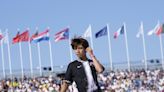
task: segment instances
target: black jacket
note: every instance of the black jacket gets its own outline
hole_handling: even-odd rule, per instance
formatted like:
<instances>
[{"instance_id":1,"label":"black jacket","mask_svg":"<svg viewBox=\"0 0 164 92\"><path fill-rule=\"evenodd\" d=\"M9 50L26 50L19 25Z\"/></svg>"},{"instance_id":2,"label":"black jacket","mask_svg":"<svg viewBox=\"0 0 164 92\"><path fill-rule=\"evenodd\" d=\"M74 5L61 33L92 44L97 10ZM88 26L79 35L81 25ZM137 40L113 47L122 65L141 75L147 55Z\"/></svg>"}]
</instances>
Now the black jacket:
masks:
<instances>
[{"instance_id":1,"label":"black jacket","mask_svg":"<svg viewBox=\"0 0 164 92\"><path fill-rule=\"evenodd\" d=\"M74 80L76 84L79 92L87 92L87 88L88 86L86 74L82 63L76 60L72 62L68 65L68 66L65 77L65 80L69 81L71 84ZM92 73L93 78L95 83L98 88L98 90L94 92L101 92L100 89L99 85L98 84L96 71L94 66L92 60L88 60L89 62L89 63Z\"/></svg>"}]
</instances>

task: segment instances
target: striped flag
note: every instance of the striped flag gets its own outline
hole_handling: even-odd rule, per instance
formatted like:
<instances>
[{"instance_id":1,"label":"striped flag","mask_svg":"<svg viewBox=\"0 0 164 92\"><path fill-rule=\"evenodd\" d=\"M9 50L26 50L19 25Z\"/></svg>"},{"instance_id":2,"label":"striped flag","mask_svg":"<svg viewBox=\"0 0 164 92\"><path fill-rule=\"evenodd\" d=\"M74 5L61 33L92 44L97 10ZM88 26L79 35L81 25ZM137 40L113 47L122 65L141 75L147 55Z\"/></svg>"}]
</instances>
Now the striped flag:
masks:
<instances>
[{"instance_id":1,"label":"striped flag","mask_svg":"<svg viewBox=\"0 0 164 92\"><path fill-rule=\"evenodd\" d=\"M64 28L66 29L63 29L57 33L56 33L54 38L55 40L55 42L57 42L61 40L68 39L69 39L69 28Z\"/></svg>"},{"instance_id":2,"label":"striped flag","mask_svg":"<svg viewBox=\"0 0 164 92\"><path fill-rule=\"evenodd\" d=\"M7 44L8 42L8 34L7 36L8 32L7 34L8 31L6 31L2 34L3 36L3 38L1 39L3 43Z\"/></svg>"},{"instance_id":3,"label":"striped flag","mask_svg":"<svg viewBox=\"0 0 164 92\"><path fill-rule=\"evenodd\" d=\"M155 33L157 29L158 30L160 27L159 21L156 26L155 25L154 29L150 30L147 34L149 36Z\"/></svg>"},{"instance_id":4,"label":"striped flag","mask_svg":"<svg viewBox=\"0 0 164 92\"><path fill-rule=\"evenodd\" d=\"M43 41L48 41L49 39L49 33L48 35L49 30L48 29L46 30L45 31L40 33L36 32L37 33L33 34L30 40L32 41L30 42L35 42L35 43Z\"/></svg>"},{"instance_id":5,"label":"striped flag","mask_svg":"<svg viewBox=\"0 0 164 92\"><path fill-rule=\"evenodd\" d=\"M164 24L162 24L155 32L155 34L159 36L160 34L164 33Z\"/></svg>"},{"instance_id":6,"label":"striped flag","mask_svg":"<svg viewBox=\"0 0 164 92\"><path fill-rule=\"evenodd\" d=\"M120 34L124 34L124 24L122 27L117 30L114 34L114 39L118 38L118 37Z\"/></svg>"}]
</instances>

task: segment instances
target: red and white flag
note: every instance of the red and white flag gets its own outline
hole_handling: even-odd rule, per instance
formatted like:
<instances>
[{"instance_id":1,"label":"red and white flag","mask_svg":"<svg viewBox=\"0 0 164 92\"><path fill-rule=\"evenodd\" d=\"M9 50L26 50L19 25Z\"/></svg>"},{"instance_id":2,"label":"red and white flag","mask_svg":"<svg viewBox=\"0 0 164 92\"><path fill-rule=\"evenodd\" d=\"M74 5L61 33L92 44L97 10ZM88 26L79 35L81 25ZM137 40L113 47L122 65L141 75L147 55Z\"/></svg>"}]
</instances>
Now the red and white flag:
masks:
<instances>
[{"instance_id":1,"label":"red and white flag","mask_svg":"<svg viewBox=\"0 0 164 92\"><path fill-rule=\"evenodd\" d=\"M3 35L0 31L0 41L1 39L2 41Z\"/></svg>"},{"instance_id":2,"label":"red and white flag","mask_svg":"<svg viewBox=\"0 0 164 92\"><path fill-rule=\"evenodd\" d=\"M12 42L13 44L21 42L25 42L29 41L29 31L27 30L21 34L20 35L18 31L17 35L13 38Z\"/></svg>"},{"instance_id":3,"label":"red and white flag","mask_svg":"<svg viewBox=\"0 0 164 92\"><path fill-rule=\"evenodd\" d=\"M149 36L155 33L156 33L157 29L158 31L160 27L159 21L156 26L146 34L149 35Z\"/></svg>"},{"instance_id":4,"label":"red and white flag","mask_svg":"<svg viewBox=\"0 0 164 92\"><path fill-rule=\"evenodd\" d=\"M56 33L54 38L55 40L55 42L57 42L61 40L68 39L69 39L69 28L64 28L66 29L63 29L57 33Z\"/></svg>"}]
</instances>

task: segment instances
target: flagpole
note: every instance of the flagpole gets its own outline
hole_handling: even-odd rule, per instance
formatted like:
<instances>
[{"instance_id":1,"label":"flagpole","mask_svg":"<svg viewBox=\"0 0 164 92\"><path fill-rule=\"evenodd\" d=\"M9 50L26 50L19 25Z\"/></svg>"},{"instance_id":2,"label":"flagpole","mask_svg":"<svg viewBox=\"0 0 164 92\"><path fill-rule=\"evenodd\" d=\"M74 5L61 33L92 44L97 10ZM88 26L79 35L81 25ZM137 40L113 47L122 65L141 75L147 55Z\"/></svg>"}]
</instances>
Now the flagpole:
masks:
<instances>
[{"instance_id":1,"label":"flagpole","mask_svg":"<svg viewBox=\"0 0 164 92\"><path fill-rule=\"evenodd\" d=\"M141 22L141 26L142 36L143 47L144 53L144 57L145 65L145 69L146 71L148 66L147 63L147 56L145 43L144 31L143 26L143 22Z\"/></svg>"},{"instance_id":2,"label":"flagpole","mask_svg":"<svg viewBox=\"0 0 164 92\"><path fill-rule=\"evenodd\" d=\"M40 75L41 77L42 75L42 65L41 60L40 49L40 45L41 44L37 43L38 53L39 63Z\"/></svg>"},{"instance_id":3,"label":"flagpole","mask_svg":"<svg viewBox=\"0 0 164 92\"><path fill-rule=\"evenodd\" d=\"M52 53L52 49L50 39L49 41L49 45L50 57L51 64L52 72L54 71L53 64Z\"/></svg>"},{"instance_id":4,"label":"flagpole","mask_svg":"<svg viewBox=\"0 0 164 92\"><path fill-rule=\"evenodd\" d=\"M111 70L113 70L113 66L112 57L111 44L111 40L110 36L109 25L107 23L107 30L108 36L108 40L109 52L110 63L111 67L110 65Z\"/></svg>"},{"instance_id":5,"label":"flagpole","mask_svg":"<svg viewBox=\"0 0 164 92\"><path fill-rule=\"evenodd\" d=\"M126 28L126 24L124 23L125 36L126 49L127 59L128 65L128 69L130 72L130 64L129 53L128 46L127 37Z\"/></svg>"},{"instance_id":6,"label":"flagpole","mask_svg":"<svg viewBox=\"0 0 164 92\"><path fill-rule=\"evenodd\" d=\"M161 57L162 67L164 70L164 59L163 54L164 56L163 52L163 48L162 39L162 35L160 33L159 37L160 45L161 53ZM160 23L158 19L158 26L159 24L158 31L160 27ZM162 28L161 30L163 30Z\"/></svg>"},{"instance_id":7,"label":"flagpole","mask_svg":"<svg viewBox=\"0 0 164 92\"><path fill-rule=\"evenodd\" d=\"M8 29L6 29L6 39L5 39L7 43L8 51L9 64L10 76L11 81L13 78L13 74L12 76L13 72L12 74L11 60L11 55L10 51L11 53L10 48L9 37L8 33ZM11 87L11 91L13 91L13 87ZM13 85L13 84L12 83L12 85Z\"/></svg>"},{"instance_id":8,"label":"flagpole","mask_svg":"<svg viewBox=\"0 0 164 92\"><path fill-rule=\"evenodd\" d=\"M30 67L31 77L33 77L33 68L32 57L32 53L31 48L30 37L28 43L29 47L29 51L30 61ZM30 30L28 27L27 30Z\"/></svg>"},{"instance_id":9,"label":"flagpole","mask_svg":"<svg viewBox=\"0 0 164 92\"><path fill-rule=\"evenodd\" d=\"M6 37L7 40L8 52L9 64L10 74L11 80L12 78L12 73L11 60L10 48L9 39L8 33L8 29L6 29L6 33L7 39Z\"/></svg>"},{"instance_id":10,"label":"flagpole","mask_svg":"<svg viewBox=\"0 0 164 92\"><path fill-rule=\"evenodd\" d=\"M3 74L4 79L5 77L5 70L4 61L4 57L3 44L3 40L1 40L1 48L2 58L2 62ZM1 30L0 28L0 32L1 34Z\"/></svg>"},{"instance_id":11,"label":"flagpole","mask_svg":"<svg viewBox=\"0 0 164 92\"><path fill-rule=\"evenodd\" d=\"M20 56L21 67L22 73L22 81L24 76L23 64L22 53L21 42L19 42L19 44Z\"/></svg>"},{"instance_id":12,"label":"flagpole","mask_svg":"<svg viewBox=\"0 0 164 92\"><path fill-rule=\"evenodd\" d=\"M71 61L70 62L74 61L73 60L72 50L71 45L70 32L69 33L69 37L68 35L69 42L68 46L69 44L70 54L70 59ZM68 27L69 29L69 26Z\"/></svg>"},{"instance_id":13,"label":"flagpole","mask_svg":"<svg viewBox=\"0 0 164 92\"><path fill-rule=\"evenodd\" d=\"M160 33L159 37L160 43L161 55L161 57L162 67L164 71L164 59L163 54L164 56L163 52L163 48L162 39L162 35Z\"/></svg>"},{"instance_id":14,"label":"flagpole","mask_svg":"<svg viewBox=\"0 0 164 92\"><path fill-rule=\"evenodd\" d=\"M21 70L22 76L22 81L24 76L23 64L22 53L21 42L19 42L19 46L20 56ZM20 30L21 29L17 29L19 33Z\"/></svg>"},{"instance_id":15,"label":"flagpole","mask_svg":"<svg viewBox=\"0 0 164 92\"><path fill-rule=\"evenodd\" d=\"M12 78L12 73L11 60L10 48L9 39L8 33L8 29L6 29L6 33L7 39L6 37L7 40L8 52L9 64L10 74L11 80Z\"/></svg>"},{"instance_id":16,"label":"flagpole","mask_svg":"<svg viewBox=\"0 0 164 92\"><path fill-rule=\"evenodd\" d=\"M41 77L42 75L42 65L41 60L40 49L40 45L37 41L38 54L39 64L39 71ZM36 27L36 31L38 31L38 27Z\"/></svg>"},{"instance_id":17,"label":"flagpole","mask_svg":"<svg viewBox=\"0 0 164 92\"><path fill-rule=\"evenodd\" d=\"M72 52L71 44L71 40L69 36L69 43L70 53L70 57L71 63L73 61Z\"/></svg>"},{"instance_id":18,"label":"flagpole","mask_svg":"<svg viewBox=\"0 0 164 92\"><path fill-rule=\"evenodd\" d=\"M30 62L30 67L31 73L31 77L33 77L33 69L32 56L31 46L30 39L28 43L29 45L29 50Z\"/></svg>"},{"instance_id":19,"label":"flagpole","mask_svg":"<svg viewBox=\"0 0 164 92\"><path fill-rule=\"evenodd\" d=\"M91 32L90 33L91 38L90 36L91 45L92 49L94 49L93 46L93 41L92 34L92 30L91 25L89 25L90 29Z\"/></svg>"},{"instance_id":20,"label":"flagpole","mask_svg":"<svg viewBox=\"0 0 164 92\"><path fill-rule=\"evenodd\" d=\"M53 65L52 52L51 41L49 39L49 47L50 59L52 72L54 71ZM48 31L50 29L48 26ZM48 35L49 37L49 32Z\"/></svg>"}]
</instances>

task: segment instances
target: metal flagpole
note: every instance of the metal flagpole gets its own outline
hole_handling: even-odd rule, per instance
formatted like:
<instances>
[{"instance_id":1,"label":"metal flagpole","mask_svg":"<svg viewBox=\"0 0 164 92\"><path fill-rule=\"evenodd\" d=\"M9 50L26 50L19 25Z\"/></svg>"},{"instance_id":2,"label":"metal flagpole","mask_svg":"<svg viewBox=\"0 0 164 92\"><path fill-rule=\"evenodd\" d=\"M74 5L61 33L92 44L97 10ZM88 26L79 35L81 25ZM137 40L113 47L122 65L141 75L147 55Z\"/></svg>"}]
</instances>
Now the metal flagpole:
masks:
<instances>
[{"instance_id":1,"label":"metal flagpole","mask_svg":"<svg viewBox=\"0 0 164 92\"><path fill-rule=\"evenodd\" d=\"M159 37L160 45L161 53L161 57L162 67L164 70L164 59L163 54L164 56L163 52L163 48L162 39L162 35L160 33ZM158 23L159 27L158 25L158 30L161 30L159 29L160 27L160 23L158 19ZM163 30L163 29L162 28L162 30Z\"/></svg>"},{"instance_id":2,"label":"metal flagpole","mask_svg":"<svg viewBox=\"0 0 164 92\"><path fill-rule=\"evenodd\" d=\"M37 43L38 53L39 63L40 75L41 77L42 75L42 66L41 59L40 50L40 46L39 42Z\"/></svg>"},{"instance_id":3,"label":"metal flagpole","mask_svg":"<svg viewBox=\"0 0 164 92\"><path fill-rule=\"evenodd\" d=\"M31 77L33 77L33 69L32 56L31 45L30 41L28 42L29 46L29 50L30 62L30 67L31 73Z\"/></svg>"},{"instance_id":4,"label":"metal flagpole","mask_svg":"<svg viewBox=\"0 0 164 92\"><path fill-rule=\"evenodd\" d=\"M1 48L2 58L2 62L3 74L4 79L5 77L5 68L4 61L4 57L3 44L3 40L1 40ZM0 28L0 32L1 34L1 30Z\"/></svg>"},{"instance_id":5,"label":"metal flagpole","mask_svg":"<svg viewBox=\"0 0 164 92\"><path fill-rule=\"evenodd\" d=\"M23 81L24 74L23 61L22 57L22 53L21 42L19 42L19 44L20 56L21 67L22 73L22 79Z\"/></svg>"},{"instance_id":6,"label":"metal flagpole","mask_svg":"<svg viewBox=\"0 0 164 92\"><path fill-rule=\"evenodd\" d=\"M164 56L163 52L163 48L162 39L162 35L160 33L159 37L160 43L161 55L161 57L162 67L164 71L164 59L163 54Z\"/></svg>"},{"instance_id":7,"label":"metal flagpole","mask_svg":"<svg viewBox=\"0 0 164 92\"><path fill-rule=\"evenodd\" d=\"M30 39L29 37L29 42L28 43L29 47L29 51L30 61L30 65L31 77L33 77L33 66L32 59L32 55L31 46ZM26 30L31 30L29 28Z\"/></svg>"},{"instance_id":8,"label":"metal flagpole","mask_svg":"<svg viewBox=\"0 0 164 92\"><path fill-rule=\"evenodd\" d=\"M50 57L51 64L52 72L54 71L53 64L52 54L52 50L51 41L49 39L49 45Z\"/></svg>"},{"instance_id":9,"label":"metal flagpole","mask_svg":"<svg viewBox=\"0 0 164 92\"><path fill-rule=\"evenodd\" d=\"M52 55L52 51L51 42L49 38L49 47L50 59L51 66L52 72L54 71L53 62ZM50 29L48 26L48 31ZM49 32L47 35L49 36Z\"/></svg>"},{"instance_id":10,"label":"metal flagpole","mask_svg":"<svg viewBox=\"0 0 164 92\"><path fill-rule=\"evenodd\" d=\"M10 47L9 38L8 33L8 29L6 29L6 39L8 48L8 52L9 64L10 74L11 80L12 78L12 73L11 60Z\"/></svg>"},{"instance_id":11,"label":"metal flagpole","mask_svg":"<svg viewBox=\"0 0 164 92\"><path fill-rule=\"evenodd\" d=\"M127 56L128 68L129 72L130 70L130 64L129 53L128 46L127 37L126 28L126 24L124 22L124 26L125 36L126 50Z\"/></svg>"},{"instance_id":12,"label":"metal flagpole","mask_svg":"<svg viewBox=\"0 0 164 92\"><path fill-rule=\"evenodd\" d=\"M22 75L22 79L23 81L24 73L23 64L22 53L21 42L19 42L19 46L20 56L21 70ZM20 30L21 29L17 29L19 33Z\"/></svg>"},{"instance_id":13,"label":"metal flagpole","mask_svg":"<svg viewBox=\"0 0 164 92\"><path fill-rule=\"evenodd\" d=\"M70 59L71 61L70 62L74 61L73 60L72 50L71 45L70 33L69 31L68 41L69 39L69 43L68 46L69 44L70 54ZM68 27L69 29L69 26Z\"/></svg>"},{"instance_id":14,"label":"metal flagpole","mask_svg":"<svg viewBox=\"0 0 164 92\"><path fill-rule=\"evenodd\" d=\"M41 60L40 49L40 45L38 41L37 43L38 53L39 65L39 71L41 77L42 75L42 65ZM38 27L36 27L36 31L38 31Z\"/></svg>"},{"instance_id":15,"label":"metal flagpole","mask_svg":"<svg viewBox=\"0 0 164 92\"><path fill-rule=\"evenodd\" d=\"M145 65L145 69L146 71L148 66L147 63L147 56L145 43L144 32L143 26L143 22L141 22L141 27L142 35L142 39L144 52L144 59Z\"/></svg>"},{"instance_id":16,"label":"metal flagpole","mask_svg":"<svg viewBox=\"0 0 164 92\"><path fill-rule=\"evenodd\" d=\"M94 50L93 45L93 41L92 34L92 30L91 25L89 25L90 29L90 38L92 50L93 48Z\"/></svg>"},{"instance_id":17,"label":"metal flagpole","mask_svg":"<svg viewBox=\"0 0 164 92\"><path fill-rule=\"evenodd\" d=\"M111 70L113 70L113 66L112 57L111 44L111 40L110 36L109 25L107 23L107 30L108 36L108 40L109 52L110 63L111 67L110 65Z\"/></svg>"}]
</instances>

